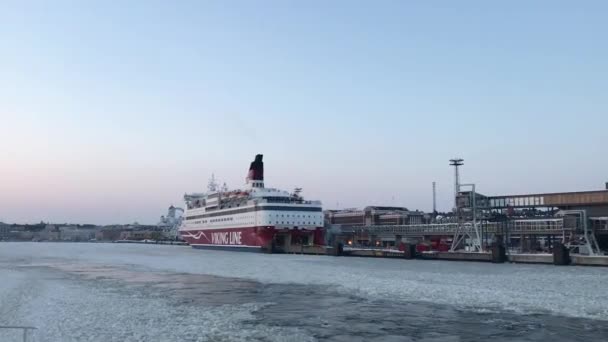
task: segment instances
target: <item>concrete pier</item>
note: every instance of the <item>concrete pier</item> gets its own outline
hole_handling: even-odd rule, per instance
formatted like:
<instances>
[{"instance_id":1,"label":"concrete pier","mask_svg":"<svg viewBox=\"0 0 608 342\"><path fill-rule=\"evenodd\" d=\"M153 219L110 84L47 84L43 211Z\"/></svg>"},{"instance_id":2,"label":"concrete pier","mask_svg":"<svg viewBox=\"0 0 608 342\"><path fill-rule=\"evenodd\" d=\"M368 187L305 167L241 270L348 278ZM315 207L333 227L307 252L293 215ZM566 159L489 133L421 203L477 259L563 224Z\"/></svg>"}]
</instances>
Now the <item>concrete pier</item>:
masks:
<instances>
[{"instance_id":1,"label":"concrete pier","mask_svg":"<svg viewBox=\"0 0 608 342\"><path fill-rule=\"evenodd\" d=\"M554 258L553 254L509 254L508 257L508 262L519 263L543 264L554 264Z\"/></svg>"},{"instance_id":2,"label":"concrete pier","mask_svg":"<svg viewBox=\"0 0 608 342\"><path fill-rule=\"evenodd\" d=\"M429 252L417 253L414 245L407 244L400 249L404 250L373 248L356 248L335 244L334 246L325 248L325 254L335 256L343 256L387 258L459 261L487 262L498 263L510 262L515 263L567 265L594 266L601 266L608 267L608 256L596 256L570 255L568 249L564 246L556 246L553 254L544 253L526 254L511 254L507 255L504 246L500 245L493 246L490 252L481 253L469 252ZM304 252L304 254L323 254L316 251L309 251L308 253Z\"/></svg>"},{"instance_id":3,"label":"concrete pier","mask_svg":"<svg viewBox=\"0 0 608 342\"><path fill-rule=\"evenodd\" d=\"M328 250L334 250L325 246L315 245L289 245L284 248L284 253L291 254L301 254L320 255L324 255L328 254Z\"/></svg>"},{"instance_id":4,"label":"concrete pier","mask_svg":"<svg viewBox=\"0 0 608 342\"><path fill-rule=\"evenodd\" d=\"M493 260L491 253L484 253L462 252L427 252L419 254L419 258L429 260L442 260L465 261L490 262Z\"/></svg>"},{"instance_id":5,"label":"concrete pier","mask_svg":"<svg viewBox=\"0 0 608 342\"><path fill-rule=\"evenodd\" d=\"M397 250L380 249L350 248L344 248L343 255L347 256L368 257L391 258L405 258L405 252Z\"/></svg>"},{"instance_id":6,"label":"concrete pier","mask_svg":"<svg viewBox=\"0 0 608 342\"><path fill-rule=\"evenodd\" d=\"M575 255L570 256L572 266L573 265L590 266L601 266L608 267L608 256L595 256Z\"/></svg>"}]
</instances>

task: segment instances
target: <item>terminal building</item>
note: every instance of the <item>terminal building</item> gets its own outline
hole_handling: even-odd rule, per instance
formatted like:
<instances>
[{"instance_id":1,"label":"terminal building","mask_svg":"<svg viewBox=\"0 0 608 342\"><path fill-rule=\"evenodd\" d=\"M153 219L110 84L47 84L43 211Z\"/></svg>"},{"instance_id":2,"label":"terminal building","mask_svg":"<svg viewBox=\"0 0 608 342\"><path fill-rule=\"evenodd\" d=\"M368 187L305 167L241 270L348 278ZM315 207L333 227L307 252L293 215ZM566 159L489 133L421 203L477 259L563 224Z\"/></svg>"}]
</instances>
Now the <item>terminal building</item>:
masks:
<instances>
[{"instance_id":1,"label":"terminal building","mask_svg":"<svg viewBox=\"0 0 608 342\"><path fill-rule=\"evenodd\" d=\"M509 241L527 250L543 247L550 248L554 241L578 245L583 240L588 246L584 248L594 248L598 251L608 249L608 182L605 190L553 193L490 196L469 192L459 192L457 200L458 214L461 221L470 221L474 217L482 224L504 227L500 233L508 235Z\"/></svg>"},{"instance_id":2,"label":"terminal building","mask_svg":"<svg viewBox=\"0 0 608 342\"><path fill-rule=\"evenodd\" d=\"M477 208L493 214L503 214L508 216L519 215L533 215L537 210L541 213L552 213L561 210L585 210L588 217L597 217L608 216L608 182L605 190L573 192L533 194L490 196L485 196L477 193L475 199ZM473 206L472 199L473 197L471 192L460 192L458 202L458 206L469 208Z\"/></svg>"},{"instance_id":3,"label":"terminal building","mask_svg":"<svg viewBox=\"0 0 608 342\"><path fill-rule=\"evenodd\" d=\"M384 241L376 240L374 234L369 234L365 227L372 227L389 226L394 227L427 224L430 220L430 215L424 213L418 210L412 211L404 207L382 206L368 206L363 209L325 210L325 222L328 232L326 235L330 244L336 239L348 244L352 245L353 243L366 246L375 245L391 246L395 245L394 236L390 236Z\"/></svg>"},{"instance_id":4,"label":"terminal building","mask_svg":"<svg viewBox=\"0 0 608 342\"><path fill-rule=\"evenodd\" d=\"M362 210L330 210L325 212L326 224L330 239L338 240L346 245L397 248L402 242L420 245L419 251L430 250L485 250L498 240L503 241L507 247L516 252L546 252L551 250L556 243L561 243L570 247L573 252L584 254L602 254L601 250L608 251L608 183L606 189L593 191L487 196L473 191L460 191L456 199L456 210L447 217L441 217L400 207L369 206Z\"/></svg>"}]
</instances>

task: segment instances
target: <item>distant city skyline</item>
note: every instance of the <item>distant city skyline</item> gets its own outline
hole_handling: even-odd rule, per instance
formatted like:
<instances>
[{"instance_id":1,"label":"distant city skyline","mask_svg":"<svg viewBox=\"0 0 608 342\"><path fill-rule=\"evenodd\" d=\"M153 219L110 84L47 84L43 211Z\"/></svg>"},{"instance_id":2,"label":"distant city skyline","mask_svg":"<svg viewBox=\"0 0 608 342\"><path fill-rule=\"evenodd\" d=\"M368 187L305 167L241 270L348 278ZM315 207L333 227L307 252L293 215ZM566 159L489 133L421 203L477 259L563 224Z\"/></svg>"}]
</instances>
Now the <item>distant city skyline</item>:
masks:
<instances>
[{"instance_id":1,"label":"distant city skyline","mask_svg":"<svg viewBox=\"0 0 608 342\"><path fill-rule=\"evenodd\" d=\"M432 211L432 181L437 182L438 211L451 210L453 199L453 172L448 159L462 157L461 181L476 183L478 191L488 195L554 192L603 189L608 179L608 96L607 3L602 1L570 2L563 1L511 2L463 1L268 1L86 2L54 1L7 2L0 5L0 138L0 221L9 223L62 222L103 224L124 223L156 223L170 205L182 206L183 193L204 190L212 173L232 189L243 185L249 163L258 152L264 154L267 186L288 190L302 186L304 197L323 200L325 209L387 205Z\"/></svg>"}]
</instances>

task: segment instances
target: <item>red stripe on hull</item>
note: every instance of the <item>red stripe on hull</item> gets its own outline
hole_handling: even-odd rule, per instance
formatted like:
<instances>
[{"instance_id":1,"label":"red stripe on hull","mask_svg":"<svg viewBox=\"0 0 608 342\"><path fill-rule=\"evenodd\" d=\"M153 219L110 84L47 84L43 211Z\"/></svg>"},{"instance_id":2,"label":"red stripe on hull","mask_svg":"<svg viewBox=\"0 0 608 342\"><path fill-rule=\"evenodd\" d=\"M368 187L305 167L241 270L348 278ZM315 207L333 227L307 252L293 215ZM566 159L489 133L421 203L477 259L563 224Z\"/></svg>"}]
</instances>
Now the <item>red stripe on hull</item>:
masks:
<instances>
[{"instance_id":1,"label":"red stripe on hull","mask_svg":"<svg viewBox=\"0 0 608 342\"><path fill-rule=\"evenodd\" d=\"M225 229L216 229L196 230L180 231L181 236L189 245L204 245L244 247L269 247L277 233L281 233L284 231L278 230L273 227L260 226L260 227L233 228ZM301 234L313 234L313 243L319 245L324 245L324 237L322 228L317 228L314 230L290 230L291 236L297 236Z\"/></svg>"}]
</instances>

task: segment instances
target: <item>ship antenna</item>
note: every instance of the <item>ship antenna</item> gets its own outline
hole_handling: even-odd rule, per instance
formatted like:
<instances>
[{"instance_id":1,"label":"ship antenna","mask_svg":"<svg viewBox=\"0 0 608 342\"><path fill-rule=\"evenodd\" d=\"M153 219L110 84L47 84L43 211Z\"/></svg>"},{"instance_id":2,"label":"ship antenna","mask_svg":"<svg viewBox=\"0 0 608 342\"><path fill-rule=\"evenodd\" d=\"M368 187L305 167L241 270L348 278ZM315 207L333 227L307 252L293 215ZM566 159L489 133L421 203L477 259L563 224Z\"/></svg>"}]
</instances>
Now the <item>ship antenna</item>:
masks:
<instances>
[{"instance_id":1,"label":"ship antenna","mask_svg":"<svg viewBox=\"0 0 608 342\"><path fill-rule=\"evenodd\" d=\"M216 192L218 188L218 186L217 182L213 173L208 183L208 188L209 192Z\"/></svg>"}]
</instances>

